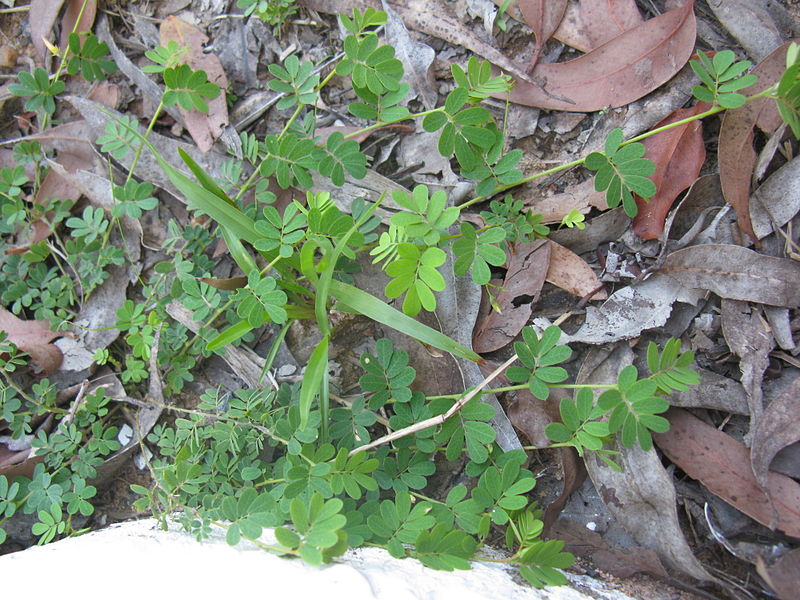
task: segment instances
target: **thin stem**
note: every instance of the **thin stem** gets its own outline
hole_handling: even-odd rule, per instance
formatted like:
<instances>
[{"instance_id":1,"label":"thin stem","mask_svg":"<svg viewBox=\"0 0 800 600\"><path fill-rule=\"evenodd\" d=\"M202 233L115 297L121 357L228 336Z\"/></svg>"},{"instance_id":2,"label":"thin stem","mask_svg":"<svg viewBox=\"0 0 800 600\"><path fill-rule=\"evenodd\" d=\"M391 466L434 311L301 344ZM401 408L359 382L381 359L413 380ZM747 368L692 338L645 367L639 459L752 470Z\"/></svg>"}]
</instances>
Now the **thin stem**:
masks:
<instances>
[{"instance_id":1,"label":"thin stem","mask_svg":"<svg viewBox=\"0 0 800 600\"><path fill-rule=\"evenodd\" d=\"M133 159L126 179L126 183L131 180L135 169L146 142L155 125L158 118L165 105L164 105L163 96L153 115L150 121L147 129L136 151Z\"/></svg>"}]
</instances>

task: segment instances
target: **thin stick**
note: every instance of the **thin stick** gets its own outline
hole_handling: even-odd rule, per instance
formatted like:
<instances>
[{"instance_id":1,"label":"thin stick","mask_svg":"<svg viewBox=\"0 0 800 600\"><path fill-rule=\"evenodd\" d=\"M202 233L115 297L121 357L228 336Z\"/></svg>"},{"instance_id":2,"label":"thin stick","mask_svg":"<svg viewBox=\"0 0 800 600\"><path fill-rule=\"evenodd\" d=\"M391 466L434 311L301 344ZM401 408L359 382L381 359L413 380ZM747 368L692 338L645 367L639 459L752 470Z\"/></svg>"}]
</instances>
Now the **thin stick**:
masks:
<instances>
[{"instance_id":1,"label":"thin stick","mask_svg":"<svg viewBox=\"0 0 800 600\"><path fill-rule=\"evenodd\" d=\"M519 358L516 353L510 358L497 368L477 386L463 396L445 413L414 424L403 429L391 433L359 447L350 452L349 456L407 436L430 427L440 425L460 410L486 386L503 372Z\"/></svg>"}]
</instances>

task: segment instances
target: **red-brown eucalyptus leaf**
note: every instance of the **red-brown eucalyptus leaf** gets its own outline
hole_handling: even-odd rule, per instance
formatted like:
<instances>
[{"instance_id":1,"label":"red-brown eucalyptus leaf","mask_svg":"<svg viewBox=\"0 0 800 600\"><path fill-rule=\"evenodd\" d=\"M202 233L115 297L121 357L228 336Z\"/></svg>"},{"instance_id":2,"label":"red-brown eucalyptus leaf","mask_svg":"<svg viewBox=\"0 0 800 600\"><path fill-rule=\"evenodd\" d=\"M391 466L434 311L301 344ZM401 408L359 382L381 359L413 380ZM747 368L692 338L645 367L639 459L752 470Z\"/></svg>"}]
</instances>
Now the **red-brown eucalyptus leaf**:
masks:
<instances>
[{"instance_id":1,"label":"red-brown eucalyptus leaf","mask_svg":"<svg viewBox=\"0 0 800 600\"><path fill-rule=\"evenodd\" d=\"M480 354L500 349L512 342L527 323L532 313L532 302L539 294L549 268L551 253L551 244L545 240L537 240L528 244L514 244L502 290L496 295L495 300L502 312L492 310L477 322L473 336L473 349Z\"/></svg>"},{"instance_id":2,"label":"red-brown eucalyptus leaf","mask_svg":"<svg viewBox=\"0 0 800 600\"><path fill-rule=\"evenodd\" d=\"M592 111L629 104L657 88L674 76L687 62L693 51L696 33L696 20L693 12L694 0L688 0L685 4L628 30L601 46L576 59L564 63L538 64L532 75L533 83L518 80L510 95L511 102L548 109L572 111Z\"/></svg>"},{"instance_id":3,"label":"red-brown eucalyptus leaf","mask_svg":"<svg viewBox=\"0 0 800 600\"><path fill-rule=\"evenodd\" d=\"M634 0L580 0L580 13L585 32L591 43L593 48L600 46L626 31L639 25L643 20Z\"/></svg>"},{"instance_id":4,"label":"red-brown eucalyptus leaf","mask_svg":"<svg viewBox=\"0 0 800 600\"><path fill-rule=\"evenodd\" d=\"M30 321L21 319L4 308L0 306L0 331L6 331L9 341L17 346L20 350L29 354L46 374L54 372L61 364L63 357L61 350L49 342L62 334L51 331L48 321Z\"/></svg>"},{"instance_id":5,"label":"red-brown eucalyptus leaf","mask_svg":"<svg viewBox=\"0 0 800 600\"><path fill-rule=\"evenodd\" d=\"M754 240L756 239L750 217L749 202L753 173L756 163L757 155L753 147L754 129L757 126L766 133L771 133L780 125L781 119L774 100L763 98L749 102L740 108L725 112L720 130L718 148L718 159L721 184L724 198L733 208L736 213L740 230ZM776 83L785 69L785 57L788 43L779 47L757 65L751 72L758 76L758 82L746 90L748 96L760 92Z\"/></svg>"},{"instance_id":6,"label":"red-brown eucalyptus leaf","mask_svg":"<svg viewBox=\"0 0 800 600\"><path fill-rule=\"evenodd\" d=\"M702 421L685 410L673 407L666 413L671 425L669 432L654 435L655 441L667 457L688 475L700 482L713 493L763 525L769 527L773 525L791 537L800 537L800 484L788 477L772 472L768 473L767 488L772 499L761 489L752 472L749 451L742 443Z\"/></svg>"},{"instance_id":7,"label":"red-brown eucalyptus leaf","mask_svg":"<svg viewBox=\"0 0 800 600\"><path fill-rule=\"evenodd\" d=\"M203 46L208 40L207 36L196 27L174 16L169 16L162 22L160 30L160 41L165 47L169 41L175 41L181 46L189 46L189 51L186 61L193 69L205 71L209 81L218 85L222 89L218 97L208 101L209 112L205 114L195 110L180 109L186 127L199 149L203 152L210 150L214 142L222 133L224 127L229 123L225 93L228 82L221 63L217 55L203 52Z\"/></svg>"},{"instance_id":8,"label":"red-brown eucalyptus leaf","mask_svg":"<svg viewBox=\"0 0 800 600\"><path fill-rule=\"evenodd\" d=\"M667 214L680 193L691 186L696 180L705 161L706 155L701 120L693 122L670 129L645 139L646 157L655 163L657 169L651 177L656 186L656 194L647 201L637 196L638 213L633 222L633 231L644 240L658 239L662 235ZM656 128L696 115L706 110L711 105L701 102L691 108L676 110L664 120L657 124Z\"/></svg>"},{"instance_id":9,"label":"red-brown eucalyptus leaf","mask_svg":"<svg viewBox=\"0 0 800 600\"><path fill-rule=\"evenodd\" d=\"M567 6L567 0L518 0L518 4L526 22L532 30L535 38L535 50L530 62L529 72L533 70L537 62L543 46L559 26Z\"/></svg>"}]
</instances>

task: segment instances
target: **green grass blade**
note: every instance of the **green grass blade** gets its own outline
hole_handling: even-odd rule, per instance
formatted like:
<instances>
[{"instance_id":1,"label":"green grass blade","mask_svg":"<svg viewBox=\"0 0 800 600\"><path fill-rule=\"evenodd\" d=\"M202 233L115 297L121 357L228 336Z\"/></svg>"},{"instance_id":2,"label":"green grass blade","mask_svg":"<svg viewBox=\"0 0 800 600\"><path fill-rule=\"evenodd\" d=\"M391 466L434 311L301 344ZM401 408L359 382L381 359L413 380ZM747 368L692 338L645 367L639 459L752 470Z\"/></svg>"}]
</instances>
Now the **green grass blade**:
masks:
<instances>
[{"instance_id":1,"label":"green grass blade","mask_svg":"<svg viewBox=\"0 0 800 600\"><path fill-rule=\"evenodd\" d=\"M212 351L223 347L237 340L245 335L253 329L253 328L246 319L230 326L218 334L218 335L208 342L207 349Z\"/></svg>"},{"instance_id":2,"label":"green grass blade","mask_svg":"<svg viewBox=\"0 0 800 600\"><path fill-rule=\"evenodd\" d=\"M329 336L324 336L310 356L303 380L300 392L299 406L300 412L300 429L306 429L312 404L314 399L320 391L323 376L327 373L328 354Z\"/></svg>"},{"instance_id":3,"label":"green grass blade","mask_svg":"<svg viewBox=\"0 0 800 600\"><path fill-rule=\"evenodd\" d=\"M468 360L476 362L482 360L479 355L440 332L419 322L390 306L386 303L372 295L355 287L333 279L330 283L330 294L349 308L415 339L421 342Z\"/></svg>"}]
</instances>

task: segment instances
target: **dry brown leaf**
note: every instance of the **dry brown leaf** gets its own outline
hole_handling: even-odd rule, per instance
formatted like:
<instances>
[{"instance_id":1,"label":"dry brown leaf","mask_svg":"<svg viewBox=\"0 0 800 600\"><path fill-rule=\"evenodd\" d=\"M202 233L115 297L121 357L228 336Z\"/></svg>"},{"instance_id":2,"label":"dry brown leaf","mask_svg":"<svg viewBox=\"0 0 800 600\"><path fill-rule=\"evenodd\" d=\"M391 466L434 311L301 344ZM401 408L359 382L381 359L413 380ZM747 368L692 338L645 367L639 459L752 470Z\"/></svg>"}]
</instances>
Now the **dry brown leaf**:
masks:
<instances>
[{"instance_id":1,"label":"dry brown leaf","mask_svg":"<svg viewBox=\"0 0 800 600\"><path fill-rule=\"evenodd\" d=\"M782 36L766 5L769 4L764 0L716 0L707 3L718 20L734 37L754 60L760 61L783 41Z\"/></svg>"},{"instance_id":2,"label":"dry brown leaf","mask_svg":"<svg viewBox=\"0 0 800 600\"><path fill-rule=\"evenodd\" d=\"M800 587L800 548L796 548L785 554L771 565L766 565L761 557L758 558L757 567L757 571L772 589L777 593L779 600L795 600L797 591Z\"/></svg>"},{"instance_id":3,"label":"dry brown leaf","mask_svg":"<svg viewBox=\"0 0 800 600\"><path fill-rule=\"evenodd\" d=\"M570 447L561 447L558 452L564 484L561 492L558 497L549 504L545 510L542 520L544 525L543 532L547 536L550 528L563 510L572 494L580 490L588 475L584 462L575 449Z\"/></svg>"},{"instance_id":4,"label":"dry brown leaf","mask_svg":"<svg viewBox=\"0 0 800 600\"><path fill-rule=\"evenodd\" d=\"M17 346L21 351L29 354L36 362L41 370L47 374L55 372L62 362L63 356L60 350L49 342L63 334L51 331L49 321L34 321L21 319L4 308L0 306L0 331L6 332L8 340Z\"/></svg>"},{"instance_id":5,"label":"dry brown leaf","mask_svg":"<svg viewBox=\"0 0 800 600\"><path fill-rule=\"evenodd\" d=\"M63 0L31 0L29 7L29 15L30 37L35 50L38 63L48 68L52 56L44 42L45 39L49 41L53 26L63 3Z\"/></svg>"},{"instance_id":6,"label":"dry brown leaf","mask_svg":"<svg viewBox=\"0 0 800 600\"><path fill-rule=\"evenodd\" d=\"M169 16L162 22L160 30L160 41L165 47L171 40L182 46L188 46L189 50L186 61L194 70L202 70L206 72L209 81L221 87L220 95L216 98L208 101L209 110L207 114L194 110L180 109L186 127L201 152L208 152L217 138L221 135L225 126L229 124L225 92L228 86L228 82L219 58L215 55L205 53L202 48L208 41L208 37L196 27L174 16Z\"/></svg>"},{"instance_id":7,"label":"dry brown leaf","mask_svg":"<svg viewBox=\"0 0 800 600\"><path fill-rule=\"evenodd\" d=\"M768 472L770 464L775 456L784 448L800 440L800 376L795 376L788 390L781 394L768 405L755 429L751 442L751 459L752 469L761 488L766 488L768 484Z\"/></svg>"},{"instance_id":8,"label":"dry brown leaf","mask_svg":"<svg viewBox=\"0 0 800 600\"><path fill-rule=\"evenodd\" d=\"M97 0L69 0L63 13L61 24L61 36L59 45L62 50L66 49L68 36L74 30L79 34L91 31L94 24L97 8ZM80 14L80 22L77 21Z\"/></svg>"},{"instance_id":9,"label":"dry brown leaf","mask_svg":"<svg viewBox=\"0 0 800 600\"><path fill-rule=\"evenodd\" d=\"M546 277L546 281L560 288L581 298L592 294L592 300L606 300L608 296L596 274L583 259L570 250L551 240L548 240L551 254L549 267Z\"/></svg>"},{"instance_id":10,"label":"dry brown leaf","mask_svg":"<svg viewBox=\"0 0 800 600\"><path fill-rule=\"evenodd\" d=\"M535 40L535 47L528 71L532 72L538 61L541 52L544 45L557 29L564 15L567 5L567 0L517 0L517 4L526 22L533 32Z\"/></svg>"},{"instance_id":11,"label":"dry brown leaf","mask_svg":"<svg viewBox=\"0 0 800 600\"><path fill-rule=\"evenodd\" d=\"M235 290L247 286L247 277L243 276L234 276L234 277L222 279L211 277L201 277L198 279L214 288L221 290Z\"/></svg>"},{"instance_id":12,"label":"dry brown leaf","mask_svg":"<svg viewBox=\"0 0 800 600\"><path fill-rule=\"evenodd\" d=\"M501 286L502 290L495 298L495 302L500 307L501 313L491 309L476 325L472 340L473 349L479 353L490 352L504 347L513 341L527 323L532 313L532 303L538 296L548 271L551 253L551 246L546 240L537 240L527 244L515 244L508 266L505 279Z\"/></svg>"},{"instance_id":13,"label":"dry brown leaf","mask_svg":"<svg viewBox=\"0 0 800 600\"><path fill-rule=\"evenodd\" d=\"M645 240L659 239L663 233L666 216L680 193L691 186L697 179L706 157L701 121L695 121L660 133L648 138L643 142L646 149L645 157L653 161L657 167L651 178L657 189L655 195L646 201L636 195L638 213L633 222L633 230L641 238ZM660 127L699 114L711 106L706 103L701 102L691 108L677 110L655 126Z\"/></svg>"},{"instance_id":14,"label":"dry brown leaf","mask_svg":"<svg viewBox=\"0 0 800 600\"><path fill-rule=\"evenodd\" d=\"M770 175L754 193L749 199L749 212L754 233L758 239L762 239L773 232L774 228L783 226L793 218L800 210L800 157L799 155Z\"/></svg>"},{"instance_id":15,"label":"dry brown leaf","mask_svg":"<svg viewBox=\"0 0 800 600\"><path fill-rule=\"evenodd\" d=\"M756 126L769 134L780 126L781 120L774 101L767 97L752 101L737 109L725 111L719 136L718 159L721 185L725 200L735 209L740 230L754 240L756 239L750 219L749 204L752 177L757 157L753 146L754 130ZM746 90L749 95L760 92L776 83L785 69L785 57L788 43L779 47L756 66L752 71L758 78L758 82Z\"/></svg>"},{"instance_id":16,"label":"dry brown leaf","mask_svg":"<svg viewBox=\"0 0 800 600\"><path fill-rule=\"evenodd\" d=\"M419 95L425 108L429 110L435 108L438 102L438 96L431 67L436 52L429 45L413 40L402 20L386 1L382 0L382 5L387 15L386 33L387 43L391 44L396 49L396 57L403 62L405 69L402 81L411 85L411 95L406 100L412 99L415 94Z\"/></svg>"},{"instance_id":17,"label":"dry brown leaf","mask_svg":"<svg viewBox=\"0 0 800 600\"><path fill-rule=\"evenodd\" d=\"M747 396L751 426L756 427L762 419L763 401L762 380L769 363L769 354L774 346L774 340L766 322L748 303L723 298L721 302L721 318L723 335L732 352L740 358L739 368L742 374L741 382Z\"/></svg>"},{"instance_id":18,"label":"dry brown leaf","mask_svg":"<svg viewBox=\"0 0 800 600\"><path fill-rule=\"evenodd\" d=\"M563 192L550 196L543 196L540 188L529 188L520 193L515 195L515 198L522 199L529 208L533 214L542 214L544 223L560 223L564 216L568 215L571 211L576 210L583 214L588 213L593 207L602 210L608 209L604 192L597 192L594 187L593 179L589 179L582 183L571 187Z\"/></svg>"},{"instance_id":19,"label":"dry brown leaf","mask_svg":"<svg viewBox=\"0 0 800 600\"><path fill-rule=\"evenodd\" d=\"M512 102L554 110L579 111L591 111L626 105L654 90L674 76L688 60L694 48L696 23L693 11L694 0L688 0L684 5L647 21L625 32L603 45L576 59L564 63L538 64L532 75L533 83L518 80L508 96Z\"/></svg>"},{"instance_id":20,"label":"dry brown leaf","mask_svg":"<svg viewBox=\"0 0 800 600\"><path fill-rule=\"evenodd\" d=\"M789 259L766 256L743 247L730 244L705 244L679 250L668 255L660 269L661 272L677 280L686 287L709 290L724 298L747 301L791 308L800 305L800 263Z\"/></svg>"},{"instance_id":21,"label":"dry brown leaf","mask_svg":"<svg viewBox=\"0 0 800 600\"><path fill-rule=\"evenodd\" d=\"M508 57L489 42L480 37L469 27L464 24L450 12L449 8L439 0L409 0L401 2L397 0L389 0L388 4L400 16L407 27L436 37L457 46L461 46L486 59L524 81L529 80L524 68ZM368 7L381 11L381 0L301 0L301 3L310 9L331 14L351 13L354 7L364 11Z\"/></svg>"},{"instance_id":22,"label":"dry brown leaf","mask_svg":"<svg viewBox=\"0 0 800 600\"><path fill-rule=\"evenodd\" d=\"M591 43L592 48L598 47L626 31L639 25L643 20L634 0L581 0L580 5L581 20L584 25L584 30Z\"/></svg>"},{"instance_id":23,"label":"dry brown leaf","mask_svg":"<svg viewBox=\"0 0 800 600\"><path fill-rule=\"evenodd\" d=\"M672 478L666 471L655 449L645 452L636 445L629 449L618 444L613 448L621 453L613 458L622 469L621 473L615 470L595 456L588 456L585 461L587 469L596 489L607 508L625 530L629 532L639 544L654 551L668 565L701 580L713 580L696 558L687 544L680 526L676 509L677 499ZM621 369L632 363L633 353L628 344L619 344L612 350L591 349L582 365L575 382L579 384L607 384L615 382Z\"/></svg>"},{"instance_id":24,"label":"dry brown leaf","mask_svg":"<svg viewBox=\"0 0 800 600\"><path fill-rule=\"evenodd\" d=\"M752 472L749 451L742 443L702 421L683 409L671 408L666 414L671 426L668 432L654 435L655 441L667 457L691 477L699 481L713 493L763 525L770 527L774 520L777 528L790 536L800 538L800 484L788 477L772 472L768 474L767 486L773 503L759 485Z\"/></svg>"}]
</instances>

